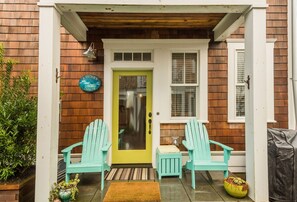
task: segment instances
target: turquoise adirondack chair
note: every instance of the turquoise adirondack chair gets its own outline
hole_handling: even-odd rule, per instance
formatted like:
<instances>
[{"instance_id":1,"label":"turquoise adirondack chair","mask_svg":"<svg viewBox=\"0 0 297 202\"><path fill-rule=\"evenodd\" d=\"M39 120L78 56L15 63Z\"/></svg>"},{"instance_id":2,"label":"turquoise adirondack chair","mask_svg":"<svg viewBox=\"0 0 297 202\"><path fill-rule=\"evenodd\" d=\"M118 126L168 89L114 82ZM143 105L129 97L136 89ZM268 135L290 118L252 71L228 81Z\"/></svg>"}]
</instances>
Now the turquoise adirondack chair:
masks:
<instances>
[{"instance_id":1,"label":"turquoise adirondack chair","mask_svg":"<svg viewBox=\"0 0 297 202\"><path fill-rule=\"evenodd\" d=\"M183 145L187 148L189 155L189 159L186 163L185 168L191 170L192 184L192 188L195 189L195 171L216 171L220 170L224 171L224 178L228 177L228 161L230 157L233 148L229 147L225 145L215 141L209 140L207 131L205 126L201 123L194 119L192 119L187 122L185 130L186 140L183 140ZM223 148L224 152L224 161L213 161L211 158L210 144L215 144Z\"/></svg>"},{"instance_id":2,"label":"turquoise adirondack chair","mask_svg":"<svg viewBox=\"0 0 297 202\"><path fill-rule=\"evenodd\" d=\"M104 188L104 171L109 171L110 167L106 161L107 153L111 145L108 141L108 130L106 124L101 120L97 119L90 123L87 127L85 131L84 137L82 142L76 143L62 150L62 151L66 165L66 170L65 181L68 182L70 177L70 173L80 173L97 172L101 172L101 190L105 189ZM71 150L78 146L82 146L82 152L81 161L77 163L70 163L71 154Z\"/></svg>"}]
</instances>

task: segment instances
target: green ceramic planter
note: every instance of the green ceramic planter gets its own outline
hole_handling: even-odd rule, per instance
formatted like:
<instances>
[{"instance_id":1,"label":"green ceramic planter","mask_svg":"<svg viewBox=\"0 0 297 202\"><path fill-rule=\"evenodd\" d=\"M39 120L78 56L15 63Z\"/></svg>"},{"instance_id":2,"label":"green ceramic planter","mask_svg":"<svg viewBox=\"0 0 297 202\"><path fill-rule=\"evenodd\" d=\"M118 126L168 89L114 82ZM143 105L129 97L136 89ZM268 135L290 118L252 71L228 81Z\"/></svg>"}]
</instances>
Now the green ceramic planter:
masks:
<instances>
[{"instance_id":1,"label":"green ceramic planter","mask_svg":"<svg viewBox=\"0 0 297 202\"><path fill-rule=\"evenodd\" d=\"M71 189L64 189L66 190L62 189L59 191L59 196L62 201L63 202L69 202L71 198Z\"/></svg>"}]
</instances>

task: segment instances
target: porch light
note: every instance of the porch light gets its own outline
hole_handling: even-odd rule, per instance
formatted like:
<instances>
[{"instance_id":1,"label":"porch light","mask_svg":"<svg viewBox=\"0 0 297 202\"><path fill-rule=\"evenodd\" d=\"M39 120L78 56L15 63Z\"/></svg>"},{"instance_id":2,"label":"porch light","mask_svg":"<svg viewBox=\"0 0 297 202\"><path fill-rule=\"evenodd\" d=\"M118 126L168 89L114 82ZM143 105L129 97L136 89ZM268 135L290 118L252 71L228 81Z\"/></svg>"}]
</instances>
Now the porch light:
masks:
<instances>
[{"instance_id":1,"label":"porch light","mask_svg":"<svg viewBox=\"0 0 297 202\"><path fill-rule=\"evenodd\" d=\"M82 54L90 59L95 59L96 57L96 49L94 49L94 43L92 42L87 50L88 51L86 51Z\"/></svg>"}]
</instances>

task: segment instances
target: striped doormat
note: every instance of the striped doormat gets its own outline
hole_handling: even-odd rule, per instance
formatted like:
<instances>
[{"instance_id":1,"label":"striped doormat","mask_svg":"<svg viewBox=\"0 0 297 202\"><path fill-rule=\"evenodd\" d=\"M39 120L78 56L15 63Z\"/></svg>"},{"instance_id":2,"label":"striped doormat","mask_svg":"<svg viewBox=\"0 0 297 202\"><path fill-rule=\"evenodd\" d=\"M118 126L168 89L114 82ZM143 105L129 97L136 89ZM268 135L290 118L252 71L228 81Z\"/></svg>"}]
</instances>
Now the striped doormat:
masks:
<instances>
[{"instance_id":1,"label":"striped doormat","mask_svg":"<svg viewBox=\"0 0 297 202\"><path fill-rule=\"evenodd\" d=\"M152 168L112 168L105 176L105 180L113 180L130 181L134 180L138 181L143 180L155 180L155 170Z\"/></svg>"}]
</instances>

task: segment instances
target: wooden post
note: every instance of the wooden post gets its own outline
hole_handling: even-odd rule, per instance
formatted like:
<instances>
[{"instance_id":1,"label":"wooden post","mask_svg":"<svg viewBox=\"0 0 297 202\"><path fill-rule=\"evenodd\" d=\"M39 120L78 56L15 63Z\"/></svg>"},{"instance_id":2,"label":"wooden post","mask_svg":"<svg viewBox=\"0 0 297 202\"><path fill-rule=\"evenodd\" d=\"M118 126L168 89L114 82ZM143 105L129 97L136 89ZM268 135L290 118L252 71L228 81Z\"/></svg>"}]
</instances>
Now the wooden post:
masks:
<instances>
[{"instance_id":1,"label":"wooden post","mask_svg":"<svg viewBox=\"0 0 297 202\"><path fill-rule=\"evenodd\" d=\"M246 84L245 93L246 98L245 115L245 121L246 159L246 170L247 180L250 189L249 194L250 198L256 201L268 201L268 178L267 145L267 130L266 93L266 7L260 7L258 8L254 8L246 15L245 28L245 80L250 84Z\"/></svg>"},{"instance_id":2,"label":"wooden post","mask_svg":"<svg viewBox=\"0 0 297 202\"><path fill-rule=\"evenodd\" d=\"M48 201L49 196L49 192L53 183L57 180L58 143L59 123L59 83L60 61L60 21L61 17L59 12L53 7L39 7L39 58L38 81L38 111L37 134L37 148L36 171L35 201Z\"/></svg>"}]
</instances>

